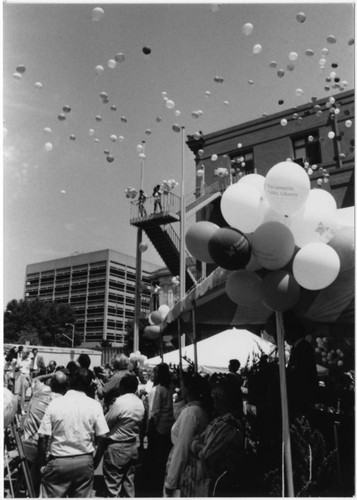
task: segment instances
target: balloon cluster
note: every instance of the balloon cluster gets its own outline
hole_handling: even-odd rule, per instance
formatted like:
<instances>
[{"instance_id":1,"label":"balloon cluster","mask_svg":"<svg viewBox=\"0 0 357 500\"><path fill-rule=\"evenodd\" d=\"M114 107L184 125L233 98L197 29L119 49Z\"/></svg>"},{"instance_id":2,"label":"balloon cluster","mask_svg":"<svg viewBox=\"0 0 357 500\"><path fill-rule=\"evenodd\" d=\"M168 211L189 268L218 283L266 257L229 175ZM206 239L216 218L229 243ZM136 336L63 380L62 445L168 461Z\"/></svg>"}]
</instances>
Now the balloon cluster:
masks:
<instances>
[{"instance_id":1,"label":"balloon cluster","mask_svg":"<svg viewBox=\"0 0 357 500\"><path fill-rule=\"evenodd\" d=\"M317 347L315 348L315 352L317 356L318 361L321 365L326 367L337 366L341 368L344 366L344 359L345 355L341 348L334 349L329 338L325 337L317 337L316 340Z\"/></svg>"},{"instance_id":2,"label":"balloon cluster","mask_svg":"<svg viewBox=\"0 0 357 500\"><path fill-rule=\"evenodd\" d=\"M124 192L125 192L126 198L133 199L137 197L138 192L135 188L129 187L127 187Z\"/></svg>"},{"instance_id":3,"label":"balloon cluster","mask_svg":"<svg viewBox=\"0 0 357 500\"><path fill-rule=\"evenodd\" d=\"M214 170L214 176L216 177L225 178L223 177L228 177L229 173L227 168L223 167L218 167L218 168Z\"/></svg>"},{"instance_id":4,"label":"balloon cluster","mask_svg":"<svg viewBox=\"0 0 357 500\"><path fill-rule=\"evenodd\" d=\"M147 360L147 356L143 355L142 355L140 351L136 351L136 352L131 353L129 357L130 361L135 362L137 362L140 366L144 366Z\"/></svg>"},{"instance_id":5,"label":"balloon cluster","mask_svg":"<svg viewBox=\"0 0 357 500\"><path fill-rule=\"evenodd\" d=\"M168 179L170 180L163 180L160 188L163 193L163 194L167 194L176 187L178 186L178 182L173 179Z\"/></svg>"},{"instance_id":6,"label":"balloon cluster","mask_svg":"<svg viewBox=\"0 0 357 500\"><path fill-rule=\"evenodd\" d=\"M320 290L332 284L342 270L353 266L354 247L352 242L353 236L353 228L341 227L338 219L336 202L329 193L320 189L310 189L309 176L301 166L290 161L285 161L277 164L270 169L265 178L258 174L249 174L227 188L221 197L221 213L229 226L221 228L209 221L200 221L191 226L185 235L187 250L198 260L209 263L214 263L225 269L233 271L226 282L226 291L229 298L237 304L254 307L260 300L273 311L282 311L292 309L299 301L301 289Z\"/></svg>"},{"instance_id":7,"label":"balloon cluster","mask_svg":"<svg viewBox=\"0 0 357 500\"><path fill-rule=\"evenodd\" d=\"M144 337L153 340L159 339L162 329L162 323L166 318L170 310L169 306L164 304L159 307L158 310L153 311L149 314L148 319L150 326L145 327L144 332Z\"/></svg>"}]
</instances>

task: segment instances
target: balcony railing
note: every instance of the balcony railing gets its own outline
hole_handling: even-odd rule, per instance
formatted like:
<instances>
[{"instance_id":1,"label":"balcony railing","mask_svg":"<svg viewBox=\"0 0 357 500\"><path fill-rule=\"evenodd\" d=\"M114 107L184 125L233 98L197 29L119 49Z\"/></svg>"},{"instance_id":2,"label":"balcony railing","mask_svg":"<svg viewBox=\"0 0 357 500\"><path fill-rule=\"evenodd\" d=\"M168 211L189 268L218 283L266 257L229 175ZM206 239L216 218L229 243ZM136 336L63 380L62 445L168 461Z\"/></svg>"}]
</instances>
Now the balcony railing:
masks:
<instances>
[{"instance_id":1,"label":"balcony railing","mask_svg":"<svg viewBox=\"0 0 357 500\"><path fill-rule=\"evenodd\" d=\"M137 201L132 201L131 204L130 215L130 219L132 223L138 220L148 220L153 219L167 215L175 215L178 211L180 207L180 198L176 195L170 192L169 193L161 195L161 210L159 205L155 207L155 197L148 197L143 205L143 208L141 212Z\"/></svg>"}]
</instances>

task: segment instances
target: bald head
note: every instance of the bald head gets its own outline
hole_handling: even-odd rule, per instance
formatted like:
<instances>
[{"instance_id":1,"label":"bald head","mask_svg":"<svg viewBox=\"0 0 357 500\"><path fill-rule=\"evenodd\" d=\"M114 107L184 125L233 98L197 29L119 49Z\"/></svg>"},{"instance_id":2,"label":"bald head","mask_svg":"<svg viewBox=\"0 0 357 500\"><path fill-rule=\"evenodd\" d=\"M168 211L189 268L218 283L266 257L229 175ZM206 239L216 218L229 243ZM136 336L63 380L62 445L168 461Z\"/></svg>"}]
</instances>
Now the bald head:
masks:
<instances>
[{"instance_id":1,"label":"bald head","mask_svg":"<svg viewBox=\"0 0 357 500\"><path fill-rule=\"evenodd\" d=\"M66 391L68 386L68 376L61 371L58 371L53 374L51 379L50 381L50 385L51 391L57 393L61 394L65 394Z\"/></svg>"}]
</instances>

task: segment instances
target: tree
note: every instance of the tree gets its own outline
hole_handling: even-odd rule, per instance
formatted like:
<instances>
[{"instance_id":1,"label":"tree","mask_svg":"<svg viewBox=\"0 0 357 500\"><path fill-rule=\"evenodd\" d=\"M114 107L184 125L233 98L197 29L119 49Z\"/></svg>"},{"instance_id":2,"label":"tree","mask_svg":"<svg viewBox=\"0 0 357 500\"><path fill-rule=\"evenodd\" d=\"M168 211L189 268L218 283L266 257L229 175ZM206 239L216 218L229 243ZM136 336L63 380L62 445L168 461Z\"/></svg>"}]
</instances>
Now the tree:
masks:
<instances>
[{"instance_id":1,"label":"tree","mask_svg":"<svg viewBox=\"0 0 357 500\"><path fill-rule=\"evenodd\" d=\"M66 304L36 300L27 301L22 299L18 300L14 299L8 303L4 315L4 342L13 343L24 343L28 341L33 344L52 346L70 346L70 341L60 334L69 333L65 323L71 323L75 324L75 312L70 304ZM79 335L75 335L75 345L80 345L81 340Z\"/></svg>"}]
</instances>

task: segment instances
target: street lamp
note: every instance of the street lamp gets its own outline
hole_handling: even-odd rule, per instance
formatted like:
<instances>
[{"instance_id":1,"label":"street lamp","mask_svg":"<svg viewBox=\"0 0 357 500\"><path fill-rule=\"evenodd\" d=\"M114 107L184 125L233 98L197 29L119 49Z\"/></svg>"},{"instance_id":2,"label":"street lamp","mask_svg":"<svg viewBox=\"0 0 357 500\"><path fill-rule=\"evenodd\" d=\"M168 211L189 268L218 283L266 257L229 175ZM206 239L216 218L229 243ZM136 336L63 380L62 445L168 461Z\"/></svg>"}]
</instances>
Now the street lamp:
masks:
<instances>
[{"instance_id":1,"label":"street lamp","mask_svg":"<svg viewBox=\"0 0 357 500\"><path fill-rule=\"evenodd\" d=\"M75 325L71 323L65 323L65 326L71 326L72 328L72 338L71 338L67 335L63 333L61 334L64 336L68 339L71 340L72 348L74 347L74 339L75 329Z\"/></svg>"}]
</instances>

